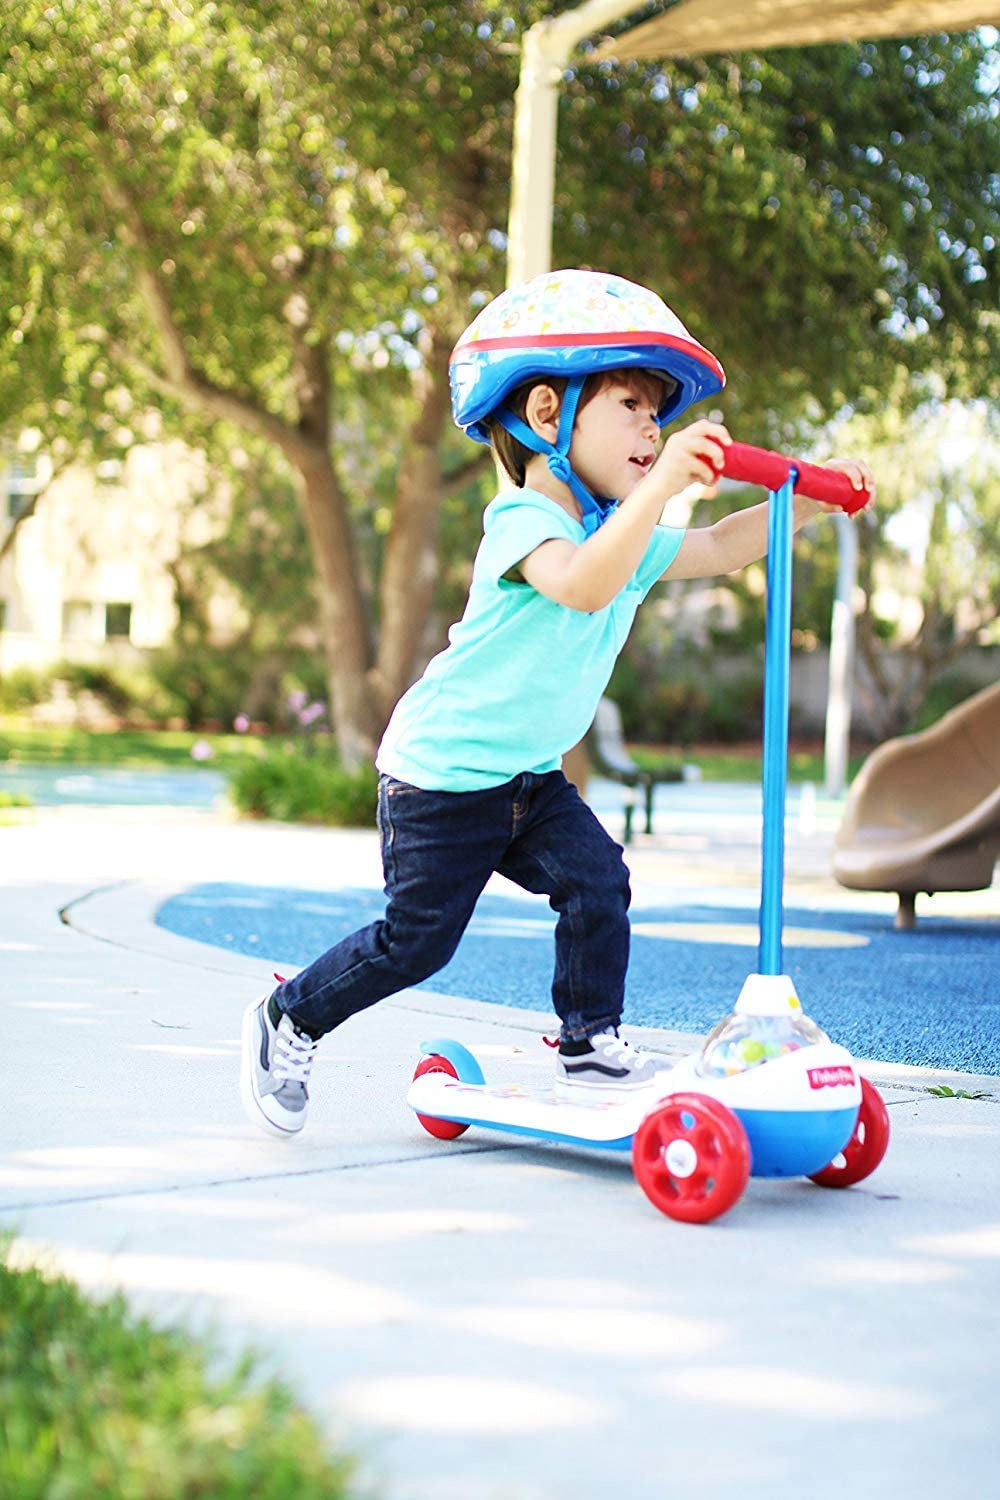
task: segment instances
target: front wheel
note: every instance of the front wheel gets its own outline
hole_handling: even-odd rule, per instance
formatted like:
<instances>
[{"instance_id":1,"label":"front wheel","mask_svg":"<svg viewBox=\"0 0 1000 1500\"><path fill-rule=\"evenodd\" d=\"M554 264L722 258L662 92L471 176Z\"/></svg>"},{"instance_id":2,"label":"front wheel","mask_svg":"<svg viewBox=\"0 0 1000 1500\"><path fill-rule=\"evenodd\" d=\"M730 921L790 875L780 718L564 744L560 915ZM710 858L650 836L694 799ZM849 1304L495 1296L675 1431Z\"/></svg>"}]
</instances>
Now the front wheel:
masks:
<instances>
[{"instance_id":1,"label":"front wheel","mask_svg":"<svg viewBox=\"0 0 1000 1500\"><path fill-rule=\"evenodd\" d=\"M890 1129L887 1110L879 1091L863 1077L861 1081L862 1098L852 1136L839 1155L822 1170L812 1175L811 1180L824 1187L843 1188L855 1184L870 1175L880 1164L888 1148Z\"/></svg>"},{"instance_id":2,"label":"front wheel","mask_svg":"<svg viewBox=\"0 0 1000 1500\"><path fill-rule=\"evenodd\" d=\"M416 1117L423 1128L437 1139L449 1140L457 1138L469 1128L468 1124L423 1115L418 1113ZM454 1065L445 1057L435 1054L422 1057L413 1074L414 1080L428 1073L444 1073L458 1080L459 1075Z\"/></svg>"},{"instance_id":3,"label":"front wheel","mask_svg":"<svg viewBox=\"0 0 1000 1500\"><path fill-rule=\"evenodd\" d=\"M687 1222L706 1222L726 1212L742 1195L750 1175L751 1155L747 1134L736 1115L717 1100L695 1093L679 1093L669 1097L642 1121L634 1136L632 1154L635 1176L649 1200L668 1217Z\"/></svg>"}]
</instances>

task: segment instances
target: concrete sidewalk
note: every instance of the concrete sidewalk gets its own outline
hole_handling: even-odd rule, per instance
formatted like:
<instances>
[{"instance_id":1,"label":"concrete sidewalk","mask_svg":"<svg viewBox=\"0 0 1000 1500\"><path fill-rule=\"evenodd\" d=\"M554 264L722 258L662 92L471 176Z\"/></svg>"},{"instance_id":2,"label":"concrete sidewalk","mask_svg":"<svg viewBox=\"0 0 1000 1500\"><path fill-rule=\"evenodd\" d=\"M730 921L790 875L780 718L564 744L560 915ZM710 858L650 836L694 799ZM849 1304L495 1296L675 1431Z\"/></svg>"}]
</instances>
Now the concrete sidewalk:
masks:
<instances>
[{"instance_id":1,"label":"concrete sidewalk","mask_svg":"<svg viewBox=\"0 0 1000 1500\"><path fill-rule=\"evenodd\" d=\"M916 1499L1000 1494L996 1385L1000 1367L1000 1079L864 1064L889 1103L894 1139L878 1173L849 1192L826 1192L807 1182L754 1181L732 1212L709 1226L682 1226L657 1214L632 1179L627 1160L471 1131L453 1144L423 1134L404 1102L422 1039L451 1032L474 1049L499 1079L552 1068L539 1034L554 1027L543 996L537 1013L414 990L367 1011L319 1050L308 1129L298 1142L271 1141L245 1122L238 1100L238 1035L243 1004L268 985L271 965L172 935L153 924L161 900L197 882L216 880L312 888L381 884L375 835L232 823L214 814L58 809L0 833L0 1014L4 1021L5 1101L0 1177L0 1224L19 1232L18 1253L63 1268L90 1289L123 1286L145 1312L212 1333L225 1353L253 1346L321 1418L334 1440L356 1448L384 1500L633 1500L905 1494ZM718 861L664 837L639 842L631 858L635 881L720 881ZM788 896L820 902L825 888L817 842L807 832L790 853ZM671 1056L691 1049L699 1039L650 1030L643 1044ZM944 1097L927 1091L940 1083L989 1098ZM751 884L749 865L722 878Z\"/></svg>"}]
</instances>

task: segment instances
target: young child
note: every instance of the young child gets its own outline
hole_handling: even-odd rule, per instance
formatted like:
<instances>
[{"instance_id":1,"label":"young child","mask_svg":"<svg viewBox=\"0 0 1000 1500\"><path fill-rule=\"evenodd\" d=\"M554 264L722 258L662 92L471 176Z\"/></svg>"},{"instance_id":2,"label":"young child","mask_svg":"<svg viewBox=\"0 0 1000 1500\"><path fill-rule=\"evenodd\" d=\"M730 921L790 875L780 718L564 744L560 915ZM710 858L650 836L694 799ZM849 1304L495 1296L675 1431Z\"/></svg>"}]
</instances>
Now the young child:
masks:
<instances>
[{"instance_id":1,"label":"young child","mask_svg":"<svg viewBox=\"0 0 1000 1500\"><path fill-rule=\"evenodd\" d=\"M562 755L586 733L641 601L659 579L706 577L732 572L767 553L767 504L742 509L705 528L679 530L660 524L665 504L691 484L714 486L731 439L724 426L703 420L674 432L657 452L662 425L725 384L722 368L654 293L614 275L561 270L508 290L484 308L456 346L451 367L454 419L473 439L492 445L514 483L488 505L465 616L450 631L449 644L398 703L378 752L378 813L387 903L384 918L344 939L245 1011L241 1097L250 1119L275 1135L295 1135L306 1121L308 1078L318 1039L359 1011L432 975L450 961L489 877L498 871L529 892L545 894L557 915L552 1000L561 1023L556 1065L558 1088L617 1096L651 1082L659 1066L619 1036L629 947L629 879L622 852L559 769ZM871 487L870 473L861 463L839 463L857 488ZM796 496L795 528L826 507Z\"/></svg>"}]
</instances>

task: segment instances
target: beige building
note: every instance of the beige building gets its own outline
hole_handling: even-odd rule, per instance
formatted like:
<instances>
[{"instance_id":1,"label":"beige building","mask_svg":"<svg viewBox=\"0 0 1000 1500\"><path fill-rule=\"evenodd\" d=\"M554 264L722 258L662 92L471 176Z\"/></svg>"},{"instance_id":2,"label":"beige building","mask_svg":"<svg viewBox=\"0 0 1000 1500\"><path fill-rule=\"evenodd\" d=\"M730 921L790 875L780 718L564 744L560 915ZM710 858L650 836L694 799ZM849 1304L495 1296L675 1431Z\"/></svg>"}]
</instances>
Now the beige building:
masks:
<instances>
[{"instance_id":1,"label":"beige building","mask_svg":"<svg viewBox=\"0 0 1000 1500\"><path fill-rule=\"evenodd\" d=\"M23 666L41 670L61 660L85 661L120 660L167 643L177 621L171 567L183 544L204 544L219 532L219 507L205 500L206 478L201 459L179 442L134 446L122 461L100 465L96 472L72 464L52 479L51 463L44 455L16 455L0 463L0 547L22 512L37 500L36 511L19 522L11 546L0 562L0 674Z\"/></svg>"}]
</instances>

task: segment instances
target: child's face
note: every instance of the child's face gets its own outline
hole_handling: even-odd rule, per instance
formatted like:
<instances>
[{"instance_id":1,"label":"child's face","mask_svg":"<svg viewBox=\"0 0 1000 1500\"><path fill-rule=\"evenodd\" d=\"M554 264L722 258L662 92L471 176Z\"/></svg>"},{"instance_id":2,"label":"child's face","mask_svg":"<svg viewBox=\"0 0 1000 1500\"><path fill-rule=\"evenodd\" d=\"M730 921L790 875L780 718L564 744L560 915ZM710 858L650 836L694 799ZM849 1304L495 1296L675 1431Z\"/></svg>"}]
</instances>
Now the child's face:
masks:
<instances>
[{"instance_id":1,"label":"child's face","mask_svg":"<svg viewBox=\"0 0 1000 1500\"><path fill-rule=\"evenodd\" d=\"M635 487L655 461L661 430L657 421L657 402L626 379L611 377L584 406L577 417L570 448L569 461L574 471L591 492L604 497L623 500Z\"/></svg>"}]
</instances>

